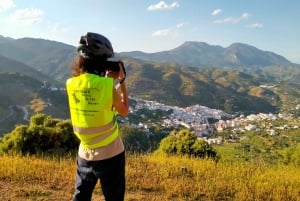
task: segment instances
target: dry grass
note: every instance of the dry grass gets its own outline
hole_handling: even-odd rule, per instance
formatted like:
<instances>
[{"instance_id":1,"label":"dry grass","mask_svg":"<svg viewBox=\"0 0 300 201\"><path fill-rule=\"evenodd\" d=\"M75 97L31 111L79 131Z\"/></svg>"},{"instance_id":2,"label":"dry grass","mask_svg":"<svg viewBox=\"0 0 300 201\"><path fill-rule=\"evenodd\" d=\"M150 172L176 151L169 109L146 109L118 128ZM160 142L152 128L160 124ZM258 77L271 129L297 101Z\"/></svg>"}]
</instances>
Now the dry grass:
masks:
<instances>
[{"instance_id":1,"label":"dry grass","mask_svg":"<svg viewBox=\"0 0 300 201\"><path fill-rule=\"evenodd\" d=\"M30 109L37 113L40 112L41 112L45 109L46 105L46 104L42 99L38 98L31 100L30 105Z\"/></svg>"},{"instance_id":2,"label":"dry grass","mask_svg":"<svg viewBox=\"0 0 300 201\"><path fill-rule=\"evenodd\" d=\"M233 164L219 163L217 164L208 160L200 160L177 157L149 156L139 156L127 155L127 178L126 201L157 201L195 201L199 200L212 201L268 201L296 201L300 200L300 168L289 166L274 166L270 167L262 164L243 164L239 163ZM34 157L6 156L0 156L0 192L2 201L53 200L65 201L71 200L74 182L75 162L75 158L61 158L63 159L45 157L43 158ZM94 201L103 201L99 185L98 183L93 198Z\"/></svg>"}]
</instances>

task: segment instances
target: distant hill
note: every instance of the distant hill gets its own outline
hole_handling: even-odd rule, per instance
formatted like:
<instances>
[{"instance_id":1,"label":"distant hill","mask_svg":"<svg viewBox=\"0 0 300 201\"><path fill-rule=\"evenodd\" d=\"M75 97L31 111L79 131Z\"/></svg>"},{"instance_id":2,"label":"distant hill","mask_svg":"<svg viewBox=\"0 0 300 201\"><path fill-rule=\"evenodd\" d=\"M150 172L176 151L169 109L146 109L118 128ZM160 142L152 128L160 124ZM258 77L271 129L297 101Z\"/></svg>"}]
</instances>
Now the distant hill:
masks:
<instances>
[{"instance_id":1,"label":"distant hill","mask_svg":"<svg viewBox=\"0 0 300 201\"><path fill-rule=\"evenodd\" d=\"M25 38L14 40L7 38L2 37L0 40L1 43L0 48L0 54L6 57L23 63L47 75L52 77L61 82L64 82L65 77L70 76L70 66L72 61L76 54L76 50L75 47L59 42L41 39Z\"/></svg>"},{"instance_id":2,"label":"distant hill","mask_svg":"<svg viewBox=\"0 0 300 201\"><path fill-rule=\"evenodd\" d=\"M69 118L69 114L67 102L66 95L65 91L56 90L57 91L46 88L45 87L43 82L31 77L17 73L0 73L0 99L1 97L0 106L0 136L5 132L11 130L16 124L25 123L24 115L25 117L24 111L19 108L23 108L26 109L30 117L33 114L41 112L47 114L52 115L58 118Z\"/></svg>"},{"instance_id":3,"label":"distant hill","mask_svg":"<svg viewBox=\"0 0 300 201\"><path fill-rule=\"evenodd\" d=\"M146 53L138 51L128 52L122 52L115 55L118 57L125 58L129 57L136 58L141 60L168 63L176 63L192 67L211 67L231 69L238 69L250 74L255 73L259 73L286 81L296 82L300 82L300 65L294 64L289 61L284 57L269 51L260 50L255 47L245 44L239 43L235 43L226 48L219 46L215 46L202 42L197 42L189 41L176 48L168 51L164 51L153 53ZM0 54L10 59L21 62L57 80L63 85L65 80L70 76L70 67L76 54L76 48L66 44L54 41L30 38L14 39L0 36Z\"/></svg>"},{"instance_id":4,"label":"distant hill","mask_svg":"<svg viewBox=\"0 0 300 201\"><path fill-rule=\"evenodd\" d=\"M1 55L0 56L0 73L17 73L25 75L30 77L35 78L41 82L46 81L53 84L57 84L58 86L58 82L54 80L55 79L49 77L45 74L30 67L25 64L8 58Z\"/></svg>"},{"instance_id":5,"label":"distant hill","mask_svg":"<svg viewBox=\"0 0 300 201\"><path fill-rule=\"evenodd\" d=\"M6 42L10 40L15 40L9 37L4 37L0 35L0 45L2 42Z\"/></svg>"},{"instance_id":6,"label":"distant hill","mask_svg":"<svg viewBox=\"0 0 300 201\"><path fill-rule=\"evenodd\" d=\"M258 75L270 76L277 80L281 80L293 83L300 83L300 65L292 63L282 56L272 52L260 50L253 46L240 43L234 43L228 47L224 48L220 46L215 46L202 42L194 42L190 41L183 44L175 49L153 53L146 53L139 51L125 52L121 52L120 55L139 59L147 61L152 61L168 63L176 63L192 67L200 68L207 67L211 67L229 69L234 69L253 75L260 74Z\"/></svg>"},{"instance_id":7,"label":"distant hill","mask_svg":"<svg viewBox=\"0 0 300 201\"><path fill-rule=\"evenodd\" d=\"M129 93L144 99L153 100L171 105L186 106L197 104L204 105L212 108L221 109L230 112L244 111L245 112L257 112L259 111L272 112L276 111L276 104L279 105L279 96L270 90L261 88L259 84L263 83L270 82L269 78L264 76L256 77L237 71L231 71L215 68L204 68L200 69L188 67L178 64L171 64L141 61L127 58L123 60L127 64L128 74L127 85L129 89ZM253 90L259 90L257 97L253 95ZM269 94L265 98L263 94ZM274 101L271 104L270 100Z\"/></svg>"},{"instance_id":8,"label":"distant hill","mask_svg":"<svg viewBox=\"0 0 300 201\"><path fill-rule=\"evenodd\" d=\"M263 51L249 45L240 43L235 43L226 48L219 46L215 46L202 42L194 42L190 41L183 44L175 49L153 53L146 53L138 51L128 52L123 52L120 54L144 60L148 60L160 62L174 62L185 65L193 67L216 67L220 68L227 67L233 68L244 67L260 66L281 65L288 65L292 63L282 56L276 54L268 51Z\"/></svg>"}]
</instances>

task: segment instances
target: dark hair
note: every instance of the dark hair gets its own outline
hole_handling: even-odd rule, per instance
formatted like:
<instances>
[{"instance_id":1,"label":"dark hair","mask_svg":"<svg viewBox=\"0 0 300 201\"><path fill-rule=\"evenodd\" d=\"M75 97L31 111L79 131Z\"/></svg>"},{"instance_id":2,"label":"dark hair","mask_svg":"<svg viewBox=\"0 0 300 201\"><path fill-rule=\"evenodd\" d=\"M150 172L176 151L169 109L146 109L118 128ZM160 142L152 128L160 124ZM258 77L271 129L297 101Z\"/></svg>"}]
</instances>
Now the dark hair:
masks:
<instances>
[{"instance_id":1,"label":"dark hair","mask_svg":"<svg viewBox=\"0 0 300 201\"><path fill-rule=\"evenodd\" d=\"M107 57L95 56L87 58L82 57L84 56L78 55L75 59L72 66L71 71L72 69L72 75L74 76L78 76L81 74L86 72L87 73L96 74L102 76L106 75L105 74L104 65L107 60Z\"/></svg>"}]
</instances>

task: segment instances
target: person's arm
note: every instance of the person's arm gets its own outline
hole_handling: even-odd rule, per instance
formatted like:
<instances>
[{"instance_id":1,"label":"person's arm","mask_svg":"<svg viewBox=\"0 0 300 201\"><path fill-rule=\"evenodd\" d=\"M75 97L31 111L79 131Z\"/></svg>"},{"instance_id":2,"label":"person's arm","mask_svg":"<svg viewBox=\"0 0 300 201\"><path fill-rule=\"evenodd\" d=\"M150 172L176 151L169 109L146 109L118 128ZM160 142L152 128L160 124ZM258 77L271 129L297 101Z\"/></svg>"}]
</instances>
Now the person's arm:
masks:
<instances>
[{"instance_id":1,"label":"person's arm","mask_svg":"<svg viewBox=\"0 0 300 201\"><path fill-rule=\"evenodd\" d=\"M124 65L120 63L120 71L119 74L118 79L121 80L119 86L119 88L120 92L116 91L118 90L114 88L113 91L113 105L117 112L122 116L127 116L129 111L128 95L126 86L125 81L125 74L124 69L121 65Z\"/></svg>"},{"instance_id":2,"label":"person's arm","mask_svg":"<svg viewBox=\"0 0 300 201\"><path fill-rule=\"evenodd\" d=\"M129 109L128 96L126 86L124 81L121 85L120 83L120 92L118 92L114 87L113 96L113 105L117 112L122 116L127 116L129 111Z\"/></svg>"}]
</instances>

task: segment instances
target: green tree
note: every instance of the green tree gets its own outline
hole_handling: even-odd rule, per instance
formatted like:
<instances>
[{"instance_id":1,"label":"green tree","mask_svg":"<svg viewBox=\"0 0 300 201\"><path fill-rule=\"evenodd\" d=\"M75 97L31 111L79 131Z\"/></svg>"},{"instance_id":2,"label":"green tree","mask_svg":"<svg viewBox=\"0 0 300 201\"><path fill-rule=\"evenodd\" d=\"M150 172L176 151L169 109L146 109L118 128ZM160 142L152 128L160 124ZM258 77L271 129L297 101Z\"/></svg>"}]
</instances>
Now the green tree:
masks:
<instances>
[{"instance_id":1,"label":"green tree","mask_svg":"<svg viewBox=\"0 0 300 201\"><path fill-rule=\"evenodd\" d=\"M76 137L73 133L72 126L70 122L65 120L55 119L50 116L46 116L45 114L37 114L31 117L29 125L20 125L16 126L12 132L5 135L0 139L0 153L13 153L28 154L51 153L56 152L61 153L73 151L77 148L79 143Z\"/></svg>"},{"instance_id":2,"label":"green tree","mask_svg":"<svg viewBox=\"0 0 300 201\"><path fill-rule=\"evenodd\" d=\"M197 157L204 158L210 158L217 159L217 154L215 150L205 141L201 139L198 139L195 133L190 131L186 129L183 129L178 132L176 131L172 131L168 136L163 139L162 140L157 151L158 152L166 154L184 155Z\"/></svg>"}]
</instances>

